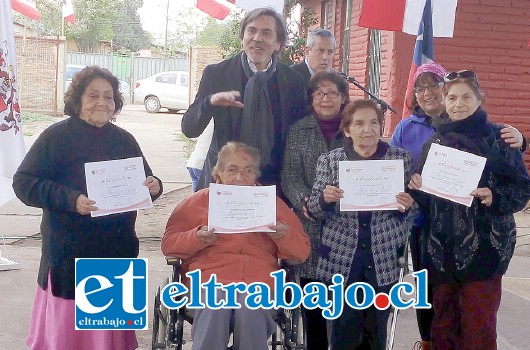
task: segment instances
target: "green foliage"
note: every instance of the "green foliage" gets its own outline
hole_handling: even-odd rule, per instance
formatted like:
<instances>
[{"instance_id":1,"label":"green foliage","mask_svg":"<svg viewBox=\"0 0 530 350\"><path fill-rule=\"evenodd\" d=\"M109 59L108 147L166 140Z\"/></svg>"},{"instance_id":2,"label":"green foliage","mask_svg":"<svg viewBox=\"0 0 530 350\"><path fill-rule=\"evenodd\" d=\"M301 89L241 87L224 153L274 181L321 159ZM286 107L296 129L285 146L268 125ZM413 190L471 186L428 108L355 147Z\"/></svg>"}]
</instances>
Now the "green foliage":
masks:
<instances>
[{"instance_id":1,"label":"green foliage","mask_svg":"<svg viewBox=\"0 0 530 350\"><path fill-rule=\"evenodd\" d=\"M222 36L225 31L230 25L226 23L222 23L218 21L212 17L208 17L206 25L197 35L196 40L196 45L209 46L218 46Z\"/></svg>"},{"instance_id":2,"label":"green foliage","mask_svg":"<svg viewBox=\"0 0 530 350\"><path fill-rule=\"evenodd\" d=\"M14 21L24 25L37 33L37 35L48 36L54 36L61 35L62 7L61 3L57 2L37 1L36 7L43 17L38 21L33 20L15 12L13 16Z\"/></svg>"},{"instance_id":3,"label":"green foliage","mask_svg":"<svg viewBox=\"0 0 530 350\"><path fill-rule=\"evenodd\" d=\"M73 4L76 20L76 25L65 24L65 30L67 37L73 38L81 50L87 52L93 52L100 40L105 41L111 41L113 37L113 23L117 20L119 7L123 1L109 0L98 0L97 2L92 0L73 0Z\"/></svg>"},{"instance_id":4,"label":"green foliage","mask_svg":"<svg viewBox=\"0 0 530 350\"><path fill-rule=\"evenodd\" d=\"M28 123L43 122L52 122L55 120L52 116L44 114L38 113L26 112L22 111L22 120L24 124Z\"/></svg>"},{"instance_id":5,"label":"green foliage","mask_svg":"<svg viewBox=\"0 0 530 350\"><path fill-rule=\"evenodd\" d=\"M184 135L184 134L180 133L176 136L178 141L183 143L182 149L184 154L183 155L185 159L189 159L195 147L196 143L196 141L192 139L188 138Z\"/></svg>"},{"instance_id":6,"label":"green foliage","mask_svg":"<svg viewBox=\"0 0 530 350\"><path fill-rule=\"evenodd\" d=\"M221 51L224 58L229 58L234 56L238 54L241 50L241 41L239 37L239 28L240 20L235 18L230 21L220 37L219 46L221 47Z\"/></svg>"},{"instance_id":7,"label":"green foliage","mask_svg":"<svg viewBox=\"0 0 530 350\"><path fill-rule=\"evenodd\" d=\"M290 23L296 23L296 30L293 30L292 26L288 26L288 42L286 46L279 56L281 62L290 65L300 60L304 55L305 44L308 28L318 23L315 10L306 7L301 16L301 23L291 20ZM228 58L238 54L241 50L241 41L239 37L239 24L243 14L239 13L237 17L230 21L222 34L219 42L224 58ZM303 0L287 0L285 3L285 13L290 13L293 7L300 3L307 2Z\"/></svg>"},{"instance_id":8,"label":"green foliage","mask_svg":"<svg viewBox=\"0 0 530 350\"><path fill-rule=\"evenodd\" d=\"M305 49L306 38L310 27L318 24L318 18L316 17L316 13L314 9L310 7L306 7L301 15L301 23L292 19L291 22L296 24L296 31L293 31L292 27L288 27L288 35L290 39L284 50L281 54L281 61L288 65L298 62L303 58ZM305 1L297 1L293 0L289 2L294 6L299 3L305 3Z\"/></svg>"},{"instance_id":9,"label":"green foliage","mask_svg":"<svg viewBox=\"0 0 530 350\"><path fill-rule=\"evenodd\" d=\"M136 51L143 49L147 49L151 47L151 43L150 38L142 28L140 18L137 11L143 6L143 0L127 0L120 3L119 2L117 19L113 26L113 42L117 47L117 51L121 52Z\"/></svg>"}]
</instances>

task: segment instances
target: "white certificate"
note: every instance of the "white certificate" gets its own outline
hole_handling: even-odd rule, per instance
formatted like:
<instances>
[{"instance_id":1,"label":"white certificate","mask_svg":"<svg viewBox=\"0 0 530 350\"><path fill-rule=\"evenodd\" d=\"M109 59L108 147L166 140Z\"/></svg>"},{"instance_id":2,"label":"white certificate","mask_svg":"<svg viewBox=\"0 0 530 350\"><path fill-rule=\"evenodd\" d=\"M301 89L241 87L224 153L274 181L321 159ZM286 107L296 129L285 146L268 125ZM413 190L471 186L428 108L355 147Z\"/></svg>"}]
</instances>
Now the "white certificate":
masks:
<instances>
[{"instance_id":1,"label":"white certificate","mask_svg":"<svg viewBox=\"0 0 530 350\"><path fill-rule=\"evenodd\" d=\"M209 192L208 229L215 228L215 233L232 233L259 232L275 232L266 226L276 224L276 186L240 186L216 184L211 183Z\"/></svg>"},{"instance_id":2,"label":"white certificate","mask_svg":"<svg viewBox=\"0 0 530 350\"><path fill-rule=\"evenodd\" d=\"M340 200L340 211L363 211L386 210L397 210L399 206L396 197L397 193L404 192L404 167L403 160L400 159L396 160L374 160L352 161L339 161L339 187L344 191L343 196Z\"/></svg>"},{"instance_id":3,"label":"white certificate","mask_svg":"<svg viewBox=\"0 0 530 350\"><path fill-rule=\"evenodd\" d=\"M422 184L420 190L451 201L469 206L470 208L473 198L470 193L477 188L486 162L486 158L452 148L433 143L430 149L421 175L422 179Z\"/></svg>"},{"instance_id":4,"label":"white certificate","mask_svg":"<svg viewBox=\"0 0 530 350\"><path fill-rule=\"evenodd\" d=\"M152 207L152 201L147 187L142 184L146 179L142 157L134 157L125 159L85 163L85 171L87 190L89 199L96 201L95 205L99 209L96 211L92 211L90 216L94 217L137 210Z\"/></svg>"}]
</instances>

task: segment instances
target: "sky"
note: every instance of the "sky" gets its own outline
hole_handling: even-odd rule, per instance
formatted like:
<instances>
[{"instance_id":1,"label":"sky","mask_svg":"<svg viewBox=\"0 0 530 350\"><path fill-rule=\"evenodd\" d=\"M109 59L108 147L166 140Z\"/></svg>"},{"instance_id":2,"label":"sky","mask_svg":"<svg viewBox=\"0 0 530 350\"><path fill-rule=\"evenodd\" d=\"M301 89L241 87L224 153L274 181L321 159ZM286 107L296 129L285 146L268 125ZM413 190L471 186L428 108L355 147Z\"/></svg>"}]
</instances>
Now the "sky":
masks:
<instances>
[{"instance_id":1,"label":"sky","mask_svg":"<svg viewBox=\"0 0 530 350\"><path fill-rule=\"evenodd\" d=\"M208 15L195 8L195 0L148 0L144 0L144 5L139 11L143 29L153 34L153 37L158 43L163 44L165 34L166 14L168 3L169 3L168 37L179 35L183 26L189 28L192 32L194 25L196 30L200 30L204 25Z\"/></svg>"}]
</instances>

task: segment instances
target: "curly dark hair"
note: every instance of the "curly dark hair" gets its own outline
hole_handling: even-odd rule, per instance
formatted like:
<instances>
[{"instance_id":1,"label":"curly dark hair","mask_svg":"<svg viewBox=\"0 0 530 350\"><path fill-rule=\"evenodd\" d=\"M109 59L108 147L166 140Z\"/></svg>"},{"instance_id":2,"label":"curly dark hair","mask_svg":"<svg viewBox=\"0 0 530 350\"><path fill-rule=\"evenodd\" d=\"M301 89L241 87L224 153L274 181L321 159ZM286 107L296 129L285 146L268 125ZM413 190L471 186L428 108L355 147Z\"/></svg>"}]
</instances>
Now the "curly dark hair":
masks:
<instances>
[{"instance_id":1,"label":"curly dark hair","mask_svg":"<svg viewBox=\"0 0 530 350\"><path fill-rule=\"evenodd\" d=\"M115 104L115 108L114 115L118 114L121 110L124 104L122 95L119 89L120 83L118 79L108 70L104 68L100 68L99 66L87 66L73 76L72 82L65 94L64 103L65 101L64 113L69 116L79 118L81 106L81 98L87 87L94 79L101 78L109 82L113 90L113 97Z\"/></svg>"}]
</instances>

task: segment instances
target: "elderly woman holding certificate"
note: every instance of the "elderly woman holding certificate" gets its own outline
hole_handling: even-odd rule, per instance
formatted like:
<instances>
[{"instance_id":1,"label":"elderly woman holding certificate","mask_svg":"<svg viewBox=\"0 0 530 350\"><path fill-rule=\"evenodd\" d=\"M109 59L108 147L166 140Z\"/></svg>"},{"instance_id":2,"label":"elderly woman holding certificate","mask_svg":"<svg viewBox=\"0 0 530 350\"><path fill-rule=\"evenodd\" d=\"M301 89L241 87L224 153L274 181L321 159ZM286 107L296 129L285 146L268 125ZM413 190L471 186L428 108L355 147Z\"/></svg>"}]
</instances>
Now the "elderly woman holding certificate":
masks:
<instances>
[{"instance_id":1,"label":"elderly woman holding certificate","mask_svg":"<svg viewBox=\"0 0 530 350\"><path fill-rule=\"evenodd\" d=\"M162 252L166 255L175 256L183 259L182 274L197 269L201 270L202 282L207 282L214 274L219 283L226 284L237 282L251 283L256 282L264 282L273 288L273 280L270 273L280 269L278 259L305 261L309 254L309 240L298 218L280 198L276 196L276 225L268 225L274 232L247 232L236 234L216 234L214 229L208 230L209 191L208 187L195 193L179 204L170 216L162 242ZM238 309L211 309L207 307L195 311L192 329L193 350L226 349L231 332L233 332L233 349L268 349L267 341L270 335L276 331L276 325L273 319L274 311L261 308L249 310L244 301L246 293L238 293L238 301L242 306ZM213 177L218 184L245 186L255 186L260 173L260 155L257 149L238 142L229 142L219 151L217 163L212 172ZM222 291L217 290L216 298L220 299L224 298Z\"/></svg>"},{"instance_id":2,"label":"elderly woman holding certificate","mask_svg":"<svg viewBox=\"0 0 530 350\"><path fill-rule=\"evenodd\" d=\"M375 102L368 100L357 100L347 105L342 113L341 127L346 137L345 145L321 156L318 161L315 182L308 203L308 210L313 217L325 220L316 277L324 282L331 282L333 275L340 274L344 277L345 287L357 282L366 282L374 288L376 293L388 292L399 277L398 258L404 248L406 234L410 227L409 216L414 202L409 194L402 192L395 194L396 210L340 211L339 200L345 196L339 184L339 163L343 161L382 160L402 160L404 169L403 184L407 183L412 173L412 162L410 153L400 148L393 147L380 140L384 116L382 111ZM373 306L364 310L356 310L345 305L342 315L331 322L330 343L332 349L353 349L363 346L373 349L385 349L389 310L376 310Z\"/></svg>"},{"instance_id":3,"label":"elderly woman holding certificate","mask_svg":"<svg viewBox=\"0 0 530 350\"><path fill-rule=\"evenodd\" d=\"M14 176L13 187L19 199L25 204L43 209L41 226L42 242L42 254L38 276L38 286L34 301L30 329L26 344L32 349L114 349L133 350L138 346L134 330L75 330L75 258L136 258L139 252L139 242L135 231L136 211L123 212L107 216L90 217L97 209L98 203L88 197L85 163L142 157L146 179L144 183L153 200L162 194L162 183L153 174L133 136L112 123L124 104L119 88L119 80L107 70L96 66L90 66L83 69L73 77L72 83L65 94L65 113L70 117L51 126L42 133L31 148Z\"/></svg>"},{"instance_id":4,"label":"elderly woman holding certificate","mask_svg":"<svg viewBox=\"0 0 530 350\"><path fill-rule=\"evenodd\" d=\"M501 126L489 122L482 106L484 98L475 73L467 70L446 74L443 93L447 114L433 125L436 131L426 143L419 159L418 174L414 174L409 185L411 189L422 190L422 172L426 183L428 168L425 164L435 155L428 156L429 150L439 145L450 147L486 158L485 165L476 188L469 194L473 200L469 206L422 192L413 191L414 196L425 213L426 264L430 274L429 279L434 285L434 317L432 327L433 349L496 349L496 315L501 301L502 285L502 276L506 271L514 251L516 236L516 227L513 214L525 207L530 198L530 180L520 151L507 145L501 136Z\"/></svg>"}]
</instances>

